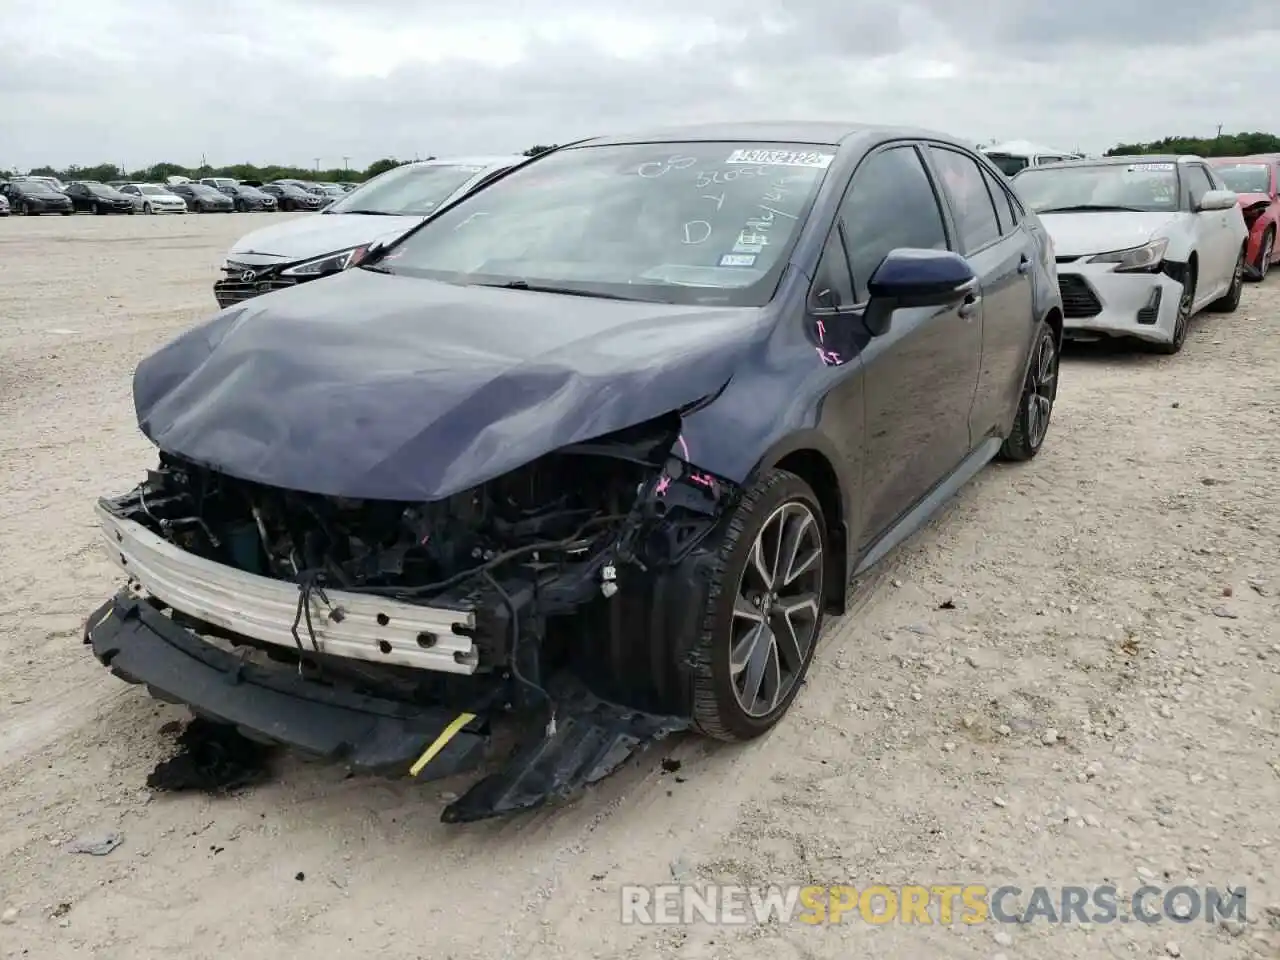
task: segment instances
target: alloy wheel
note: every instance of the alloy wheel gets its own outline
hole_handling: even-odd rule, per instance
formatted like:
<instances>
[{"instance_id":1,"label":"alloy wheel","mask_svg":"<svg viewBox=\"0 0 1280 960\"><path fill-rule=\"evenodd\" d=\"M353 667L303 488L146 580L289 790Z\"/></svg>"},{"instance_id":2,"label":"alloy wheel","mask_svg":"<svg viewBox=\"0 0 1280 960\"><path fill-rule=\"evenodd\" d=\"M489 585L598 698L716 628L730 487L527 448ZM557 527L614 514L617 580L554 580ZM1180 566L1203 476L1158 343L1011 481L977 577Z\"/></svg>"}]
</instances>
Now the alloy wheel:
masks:
<instances>
[{"instance_id":1,"label":"alloy wheel","mask_svg":"<svg viewBox=\"0 0 1280 960\"><path fill-rule=\"evenodd\" d=\"M1191 284L1184 282L1182 293L1179 300L1178 311L1176 318L1173 340L1175 344L1181 343L1186 337L1190 316L1194 301L1194 289Z\"/></svg>"},{"instance_id":2,"label":"alloy wheel","mask_svg":"<svg viewBox=\"0 0 1280 960\"><path fill-rule=\"evenodd\" d=\"M803 672L816 636L820 616L824 569L823 540L817 517L803 502L789 501L776 508L766 519L754 541L737 588L730 637L730 678L738 705L751 718L767 717L785 701Z\"/></svg>"},{"instance_id":3,"label":"alloy wheel","mask_svg":"<svg viewBox=\"0 0 1280 960\"><path fill-rule=\"evenodd\" d=\"M1274 246L1274 233L1268 233L1265 237L1259 264L1259 280L1265 279L1269 271L1273 254Z\"/></svg>"},{"instance_id":4,"label":"alloy wheel","mask_svg":"<svg viewBox=\"0 0 1280 960\"><path fill-rule=\"evenodd\" d=\"M1027 412L1028 438L1033 449L1041 446L1047 432L1056 394L1057 372L1057 351L1054 337L1049 333L1040 338L1031 373L1032 380L1027 396Z\"/></svg>"}]
</instances>

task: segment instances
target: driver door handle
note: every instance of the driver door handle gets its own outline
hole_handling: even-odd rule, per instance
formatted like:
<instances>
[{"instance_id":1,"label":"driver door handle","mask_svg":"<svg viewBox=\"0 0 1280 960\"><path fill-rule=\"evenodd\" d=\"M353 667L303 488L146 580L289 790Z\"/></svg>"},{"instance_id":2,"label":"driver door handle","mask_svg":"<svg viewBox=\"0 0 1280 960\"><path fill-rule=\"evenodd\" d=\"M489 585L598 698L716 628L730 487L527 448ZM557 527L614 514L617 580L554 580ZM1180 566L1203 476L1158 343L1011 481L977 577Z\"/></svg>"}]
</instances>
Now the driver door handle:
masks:
<instances>
[{"instance_id":1,"label":"driver door handle","mask_svg":"<svg viewBox=\"0 0 1280 960\"><path fill-rule=\"evenodd\" d=\"M975 316L982 299L977 292L976 285L971 286L967 285L965 288L961 288L966 292L964 298L957 309L958 316L967 320Z\"/></svg>"},{"instance_id":2,"label":"driver door handle","mask_svg":"<svg viewBox=\"0 0 1280 960\"><path fill-rule=\"evenodd\" d=\"M1029 272L1031 265L1031 260L1025 253L1020 256L1019 264L1017 269L1019 274L1025 274Z\"/></svg>"}]
</instances>

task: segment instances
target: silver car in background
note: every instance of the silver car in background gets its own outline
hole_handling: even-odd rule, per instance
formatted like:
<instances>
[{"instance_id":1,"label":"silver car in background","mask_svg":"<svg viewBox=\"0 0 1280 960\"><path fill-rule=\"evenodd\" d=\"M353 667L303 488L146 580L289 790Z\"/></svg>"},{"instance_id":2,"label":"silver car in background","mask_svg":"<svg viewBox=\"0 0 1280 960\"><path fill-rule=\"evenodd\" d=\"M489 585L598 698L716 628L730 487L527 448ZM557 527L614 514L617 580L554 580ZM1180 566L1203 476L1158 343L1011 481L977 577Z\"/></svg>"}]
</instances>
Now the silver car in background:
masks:
<instances>
[{"instance_id":1,"label":"silver car in background","mask_svg":"<svg viewBox=\"0 0 1280 960\"><path fill-rule=\"evenodd\" d=\"M1219 312L1234 312L1241 296L1247 230L1235 195L1200 157L1147 155L1078 160L1024 169L1011 180L1016 191L1039 217L1053 239L1064 306L1066 337L1082 341L1124 337L1147 342L1162 353L1177 353L1183 346L1191 317L1206 307Z\"/></svg>"},{"instance_id":2,"label":"silver car in background","mask_svg":"<svg viewBox=\"0 0 1280 960\"><path fill-rule=\"evenodd\" d=\"M340 271L352 266L372 243L396 238L444 207L528 158L523 156L481 156L413 162L393 168L337 199L314 216L292 218L249 233L234 244L222 269L225 276L214 284L214 295L221 308L258 295Z\"/></svg>"},{"instance_id":3,"label":"silver car in background","mask_svg":"<svg viewBox=\"0 0 1280 960\"><path fill-rule=\"evenodd\" d=\"M137 183L127 183L119 187L120 191L134 199L135 208L145 214L188 213L186 201L159 184Z\"/></svg>"}]
</instances>

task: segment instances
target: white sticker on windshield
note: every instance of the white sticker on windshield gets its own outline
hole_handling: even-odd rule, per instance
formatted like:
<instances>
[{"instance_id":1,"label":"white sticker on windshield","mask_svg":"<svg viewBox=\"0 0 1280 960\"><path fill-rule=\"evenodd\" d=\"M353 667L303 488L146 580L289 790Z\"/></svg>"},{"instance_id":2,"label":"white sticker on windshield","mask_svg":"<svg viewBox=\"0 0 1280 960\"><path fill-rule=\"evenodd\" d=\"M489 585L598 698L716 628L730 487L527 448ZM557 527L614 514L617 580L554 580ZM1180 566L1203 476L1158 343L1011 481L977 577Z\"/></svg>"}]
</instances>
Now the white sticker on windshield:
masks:
<instances>
[{"instance_id":1,"label":"white sticker on windshield","mask_svg":"<svg viewBox=\"0 0 1280 960\"><path fill-rule=\"evenodd\" d=\"M827 168L835 155L827 153L779 150L740 149L733 151L725 162L727 164L770 165L809 167L823 169Z\"/></svg>"},{"instance_id":2,"label":"white sticker on windshield","mask_svg":"<svg viewBox=\"0 0 1280 960\"><path fill-rule=\"evenodd\" d=\"M1131 165L1126 169L1130 172L1172 172L1177 168L1174 163L1138 163Z\"/></svg>"},{"instance_id":3,"label":"white sticker on windshield","mask_svg":"<svg viewBox=\"0 0 1280 960\"><path fill-rule=\"evenodd\" d=\"M732 253L755 254L761 254L764 250L764 244L746 243L739 241L732 249Z\"/></svg>"},{"instance_id":4,"label":"white sticker on windshield","mask_svg":"<svg viewBox=\"0 0 1280 960\"><path fill-rule=\"evenodd\" d=\"M739 254L724 254L719 261L719 266L724 267L752 267L755 263L757 257L753 254L749 255Z\"/></svg>"}]
</instances>

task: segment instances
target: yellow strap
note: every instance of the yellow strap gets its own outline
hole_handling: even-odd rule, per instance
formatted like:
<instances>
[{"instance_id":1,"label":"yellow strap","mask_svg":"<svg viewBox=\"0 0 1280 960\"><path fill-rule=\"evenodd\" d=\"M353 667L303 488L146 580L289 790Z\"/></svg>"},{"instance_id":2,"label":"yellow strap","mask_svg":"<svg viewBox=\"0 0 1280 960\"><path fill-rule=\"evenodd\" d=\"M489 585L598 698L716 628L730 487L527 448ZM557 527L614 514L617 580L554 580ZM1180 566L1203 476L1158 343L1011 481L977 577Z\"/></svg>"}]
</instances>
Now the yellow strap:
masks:
<instances>
[{"instance_id":1,"label":"yellow strap","mask_svg":"<svg viewBox=\"0 0 1280 960\"><path fill-rule=\"evenodd\" d=\"M419 775L422 770L453 738L462 728L475 719L475 715L470 713L462 713L448 724L438 737L431 743L410 769L410 775L415 777Z\"/></svg>"}]
</instances>

